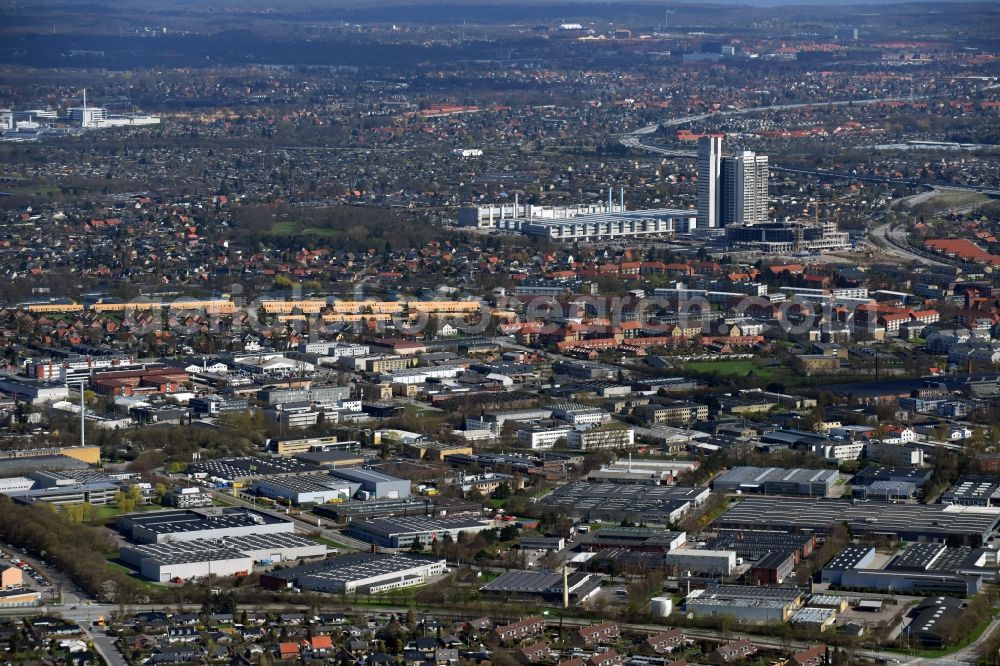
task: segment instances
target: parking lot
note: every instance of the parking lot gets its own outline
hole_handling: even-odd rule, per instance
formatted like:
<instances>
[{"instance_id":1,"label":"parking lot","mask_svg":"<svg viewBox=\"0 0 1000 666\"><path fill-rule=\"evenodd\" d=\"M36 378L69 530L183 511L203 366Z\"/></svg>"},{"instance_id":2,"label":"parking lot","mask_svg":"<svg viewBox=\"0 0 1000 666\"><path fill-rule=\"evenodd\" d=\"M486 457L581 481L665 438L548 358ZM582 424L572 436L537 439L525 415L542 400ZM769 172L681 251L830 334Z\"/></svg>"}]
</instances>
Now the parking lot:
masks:
<instances>
[{"instance_id":1,"label":"parking lot","mask_svg":"<svg viewBox=\"0 0 1000 666\"><path fill-rule=\"evenodd\" d=\"M7 565L21 569L23 580L23 589L37 591L42 593L42 603L50 603L59 593L57 586L18 554L8 547L0 551L0 561Z\"/></svg>"}]
</instances>

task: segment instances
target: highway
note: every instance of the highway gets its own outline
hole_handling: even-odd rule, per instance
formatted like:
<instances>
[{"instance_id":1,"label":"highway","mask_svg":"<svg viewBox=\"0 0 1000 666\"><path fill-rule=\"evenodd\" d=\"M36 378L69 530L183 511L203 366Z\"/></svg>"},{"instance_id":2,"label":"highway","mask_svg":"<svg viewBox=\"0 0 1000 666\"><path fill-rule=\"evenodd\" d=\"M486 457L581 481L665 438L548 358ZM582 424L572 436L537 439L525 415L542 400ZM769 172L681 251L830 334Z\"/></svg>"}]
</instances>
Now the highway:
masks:
<instances>
[{"instance_id":1,"label":"highway","mask_svg":"<svg viewBox=\"0 0 1000 666\"><path fill-rule=\"evenodd\" d=\"M764 106L741 109L734 109L670 119L642 127L619 137L619 141L627 147L646 151L670 157L693 158L697 156L696 150L685 150L669 149L641 142L642 137L655 133L658 129L690 124L711 118L745 115L763 112L850 105L868 105L888 102L915 101L927 98L925 96L846 100L828 102L817 102ZM770 169L774 171L803 174L819 178L844 179L916 187L923 186L957 191L978 192L978 188L891 178L830 171L798 169L771 164ZM991 190L982 192L990 197L1000 197L1000 191Z\"/></svg>"}]
</instances>

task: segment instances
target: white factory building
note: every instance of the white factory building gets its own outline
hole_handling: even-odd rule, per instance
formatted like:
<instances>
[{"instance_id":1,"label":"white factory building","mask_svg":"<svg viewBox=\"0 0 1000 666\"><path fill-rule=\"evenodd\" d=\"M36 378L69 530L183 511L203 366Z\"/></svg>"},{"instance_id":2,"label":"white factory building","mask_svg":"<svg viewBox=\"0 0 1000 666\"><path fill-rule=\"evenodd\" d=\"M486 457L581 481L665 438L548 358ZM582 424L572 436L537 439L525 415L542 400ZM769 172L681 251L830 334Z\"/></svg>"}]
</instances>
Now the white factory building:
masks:
<instances>
[{"instance_id":1,"label":"white factory building","mask_svg":"<svg viewBox=\"0 0 1000 666\"><path fill-rule=\"evenodd\" d=\"M622 211L580 216L567 220L533 220L522 226L526 235L543 236L556 241L574 242L581 241L601 241L651 237L668 237L676 233L688 233L697 226L697 211L678 209L648 209L633 211Z\"/></svg>"},{"instance_id":2,"label":"white factory building","mask_svg":"<svg viewBox=\"0 0 1000 666\"><path fill-rule=\"evenodd\" d=\"M116 528L132 541L139 543L164 543L271 534L290 534L294 532L294 524L292 520L281 516L245 508L211 507L212 508L168 510L146 513L130 514L119 516L116 522Z\"/></svg>"},{"instance_id":3,"label":"white factory building","mask_svg":"<svg viewBox=\"0 0 1000 666\"><path fill-rule=\"evenodd\" d=\"M273 534L225 538L123 546L120 551L120 557L123 562L137 569L144 578L159 582L167 582L177 579L185 580L210 576L227 576L249 574L254 566L311 558L326 557L327 547L309 539L292 534Z\"/></svg>"},{"instance_id":4,"label":"white factory building","mask_svg":"<svg viewBox=\"0 0 1000 666\"><path fill-rule=\"evenodd\" d=\"M284 477L273 477L254 480L250 490L257 495L277 500L284 500L298 506L305 504L321 504L333 501L351 499L361 488L361 483L348 481L325 474Z\"/></svg>"},{"instance_id":5,"label":"white factory building","mask_svg":"<svg viewBox=\"0 0 1000 666\"><path fill-rule=\"evenodd\" d=\"M664 564L669 567L674 566L683 571L689 571L696 574L719 575L731 576L736 568L736 551L718 550L684 549L670 550L664 557Z\"/></svg>"},{"instance_id":6,"label":"white factory building","mask_svg":"<svg viewBox=\"0 0 1000 666\"><path fill-rule=\"evenodd\" d=\"M444 572L447 562L443 559L419 557L405 554L365 553L352 553L305 565L271 572L262 576L260 585L267 589L280 589L288 587L297 587L304 590L339 594L362 593L373 594L424 583L429 579Z\"/></svg>"}]
</instances>

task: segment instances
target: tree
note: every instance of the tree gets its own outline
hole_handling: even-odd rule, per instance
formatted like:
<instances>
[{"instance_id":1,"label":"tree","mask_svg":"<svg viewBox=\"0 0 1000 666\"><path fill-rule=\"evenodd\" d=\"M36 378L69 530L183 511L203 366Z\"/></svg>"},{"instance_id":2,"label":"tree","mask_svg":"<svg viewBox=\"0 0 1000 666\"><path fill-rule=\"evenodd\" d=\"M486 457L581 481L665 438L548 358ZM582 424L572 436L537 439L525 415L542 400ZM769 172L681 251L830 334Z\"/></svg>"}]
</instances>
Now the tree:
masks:
<instances>
[{"instance_id":1,"label":"tree","mask_svg":"<svg viewBox=\"0 0 1000 666\"><path fill-rule=\"evenodd\" d=\"M507 499L511 493L511 488L509 484L505 481L499 484L495 490L490 494L493 499L503 500Z\"/></svg>"}]
</instances>

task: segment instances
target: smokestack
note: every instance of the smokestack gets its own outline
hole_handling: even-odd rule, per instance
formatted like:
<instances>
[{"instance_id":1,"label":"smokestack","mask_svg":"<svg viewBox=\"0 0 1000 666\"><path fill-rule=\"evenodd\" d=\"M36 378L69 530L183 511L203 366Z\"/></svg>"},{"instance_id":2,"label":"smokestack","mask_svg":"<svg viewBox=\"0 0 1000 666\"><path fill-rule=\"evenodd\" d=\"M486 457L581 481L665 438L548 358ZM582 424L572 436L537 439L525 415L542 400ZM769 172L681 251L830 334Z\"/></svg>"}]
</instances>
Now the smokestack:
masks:
<instances>
[{"instance_id":1,"label":"smokestack","mask_svg":"<svg viewBox=\"0 0 1000 666\"><path fill-rule=\"evenodd\" d=\"M515 201L514 214L514 218L516 218L520 217L519 204L519 195L516 191L515 194Z\"/></svg>"},{"instance_id":2,"label":"smokestack","mask_svg":"<svg viewBox=\"0 0 1000 666\"><path fill-rule=\"evenodd\" d=\"M81 123L81 127L87 127L87 115L86 108L87 110L86 97L86 90L84 87L83 92L83 107Z\"/></svg>"},{"instance_id":3,"label":"smokestack","mask_svg":"<svg viewBox=\"0 0 1000 666\"><path fill-rule=\"evenodd\" d=\"M625 211L624 194L624 189L623 186L620 190L620 211L623 212Z\"/></svg>"},{"instance_id":4,"label":"smokestack","mask_svg":"<svg viewBox=\"0 0 1000 666\"><path fill-rule=\"evenodd\" d=\"M569 596L568 573L568 566L564 564L563 571L563 608L569 608Z\"/></svg>"},{"instance_id":5,"label":"smokestack","mask_svg":"<svg viewBox=\"0 0 1000 666\"><path fill-rule=\"evenodd\" d=\"M629 451L628 456L628 472L631 473L632 471L632 453L633 452Z\"/></svg>"},{"instance_id":6,"label":"smokestack","mask_svg":"<svg viewBox=\"0 0 1000 666\"><path fill-rule=\"evenodd\" d=\"M609 213L612 212L612 206L613 194L611 186L609 186L608 189L608 203L607 210Z\"/></svg>"}]
</instances>

